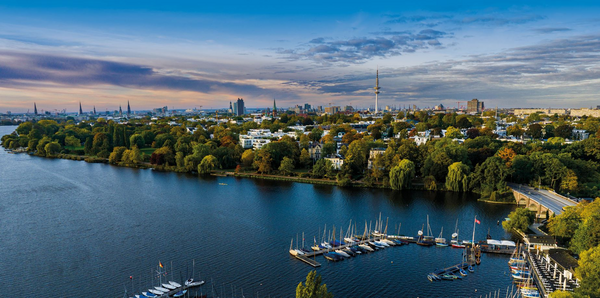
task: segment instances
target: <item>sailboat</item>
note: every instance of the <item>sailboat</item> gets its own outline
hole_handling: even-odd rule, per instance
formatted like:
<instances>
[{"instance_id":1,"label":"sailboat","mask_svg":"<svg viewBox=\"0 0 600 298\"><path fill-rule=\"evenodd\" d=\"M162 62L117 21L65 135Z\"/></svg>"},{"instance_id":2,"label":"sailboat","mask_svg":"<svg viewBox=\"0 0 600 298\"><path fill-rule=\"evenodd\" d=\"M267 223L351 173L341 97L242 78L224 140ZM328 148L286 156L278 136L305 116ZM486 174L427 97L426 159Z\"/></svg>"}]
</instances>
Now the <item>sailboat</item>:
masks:
<instances>
[{"instance_id":1,"label":"sailboat","mask_svg":"<svg viewBox=\"0 0 600 298\"><path fill-rule=\"evenodd\" d=\"M452 234L451 245L454 248L465 248L465 246L464 244L459 242L458 240L459 230L457 227L458 223L458 219L457 219L455 228L455 232Z\"/></svg>"},{"instance_id":2,"label":"sailboat","mask_svg":"<svg viewBox=\"0 0 600 298\"><path fill-rule=\"evenodd\" d=\"M445 238L443 238L443 226L440 233L440 234L438 238L435 238L436 246L443 247L447 247L448 245Z\"/></svg>"},{"instance_id":3,"label":"sailboat","mask_svg":"<svg viewBox=\"0 0 600 298\"><path fill-rule=\"evenodd\" d=\"M292 238L289 252L292 256L303 255L304 255L304 252L301 251L297 249L293 249L293 238Z\"/></svg>"},{"instance_id":4,"label":"sailboat","mask_svg":"<svg viewBox=\"0 0 600 298\"><path fill-rule=\"evenodd\" d=\"M435 244L435 240L433 236L431 234L431 230L429 224L429 218L427 214L427 236L426 234L425 236L423 231L424 227L419 231L418 232L419 237L417 243L418 245L427 246L432 246Z\"/></svg>"}]
</instances>

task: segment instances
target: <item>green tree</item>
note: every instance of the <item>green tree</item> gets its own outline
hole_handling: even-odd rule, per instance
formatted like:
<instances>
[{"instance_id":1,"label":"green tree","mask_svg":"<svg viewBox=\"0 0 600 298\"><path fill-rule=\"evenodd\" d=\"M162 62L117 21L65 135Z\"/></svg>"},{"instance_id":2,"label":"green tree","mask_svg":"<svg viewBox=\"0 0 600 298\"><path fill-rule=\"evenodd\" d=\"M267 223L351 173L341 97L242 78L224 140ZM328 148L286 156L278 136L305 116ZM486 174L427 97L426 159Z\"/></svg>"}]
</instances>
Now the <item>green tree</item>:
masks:
<instances>
[{"instance_id":1,"label":"green tree","mask_svg":"<svg viewBox=\"0 0 600 298\"><path fill-rule=\"evenodd\" d=\"M87 137L85 142L84 145L84 151L85 155L93 155L93 142L91 137Z\"/></svg>"},{"instance_id":2,"label":"green tree","mask_svg":"<svg viewBox=\"0 0 600 298\"><path fill-rule=\"evenodd\" d=\"M362 140L356 140L351 143L346 153L346 158L343 164L350 168L352 174L357 175L361 175L366 166L366 158L368 153L368 149L367 145L365 141L361 139Z\"/></svg>"},{"instance_id":3,"label":"green tree","mask_svg":"<svg viewBox=\"0 0 600 298\"><path fill-rule=\"evenodd\" d=\"M56 157L57 154L60 153L61 149L61 145L57 142L50 142L45 145L45 152L47 157Z\"/></svg>"},{"instance_id":4,"label":"green tree","mask_svg":"<svg viewBox=\"0 0 600 298\"><path fill-rule=\"evenodd\" d=\"M552 218L548 222L548 227L549 231L553 236L562 237L570 239L578 228L581 222L580 208L576 207L566 207L561 214Z\"/></svg>"},{"instance_id":5,"label":"green tree","mask_svg":"<svg viewBox=\"0 0 600 298\"><path fill-rule=\"evenodd\" d=\"M423 178L424 188L427 190L433 191L437 190L437 183L435 177L430 175Z\"/></svg>"},{"instance_id":6,"label":"green tree","mask_svg":"<svg viewBox=\"0 0 600 298\"><path fill-rule=\"evenodd\" d=\"M130 138L130 146L137 146L138 148L142 148L144 147L146 143L142 135L140 134L133 134Z\"/></svg>"},{"instance_id":7,"label":"green tree","mask_svg":"<svg viewBox=\"0 0 600 298\"><path fill-rule=\"evenodd\" d=\"M406 159L402 159L399 164L391 169L389 174L390 180L390 185L393 189L400 190L408 188L411 186L411 182L415 175L415 167L413 162Z\"/></svg>"},{"instance_id":8,"label":"green tree","mask_svg":"<svg viewBox=\"0 0 600 298\"><path fill-rule=\"evenodd\" d=\"M532 224L535 218L535 213L527 208L517 208L514 212L509 213L508 220L502 222L502 225L505 230L510 232L514 229L522 231L526 231L528 227Z\"/></svg>"},{"instance_id":9,"label":"green tree","mask_svg":"<svg viewBox=\"0 0 600 298\"><path fill-rule=\"evenodd\" d=\"M446 178L446 182L445 183L446 189L457 192L463 192L468 191L469 179L468 181L469 173L469 167L461 162L456 162L448 167L448 174Z\"/></svg>"},{"instance_id":10,"label":"green tree","mask_svg":"<svg viewBox=\"0 0 600 298\"><path fill-rule=\"evenodd\" d=\"M462 138L463 136L459 128L456 128L452 126L449 126L446 130L445 138L446 137L452 139L458 138Z\"/></svg>"},{"instance_id":11,"label":"green tree","mask_svg":"<svg viewBox=\"0 0 600 298\"><path fill-rule=\"evenodd\" d=\"M127 148L123 146L117 146L119 147L114 147L113 151L109 156L109 163L112 164L117 164L122 161L123 155L123 154Z\"/></svg>"},{"instance_id":12,"label":"green tree","mask_svg":"<svg viewBox=\"0 0 600 298\"><path fill-rule=\"evenodd\" d=\"M307 276L305 283L300 282L296 289L296 298L333 298L333 293L328 292L326 284L322 284L322 277L315 271L310 271Z\"/></svg>"},{"instance_id":13,"label":"green tree","mask_svg":"<svg viewBox=\"0 0 600 298\"><path fill-rule=\"evenodd\" d=\"M483 163L476 166L474 171L471 175L472 188L486 198L491 196L495 192L502 192L506 191L506 184L505 180L509 173L509 170L506 166L504 160L497 156L493 156L486 159Z\"/></svg>"},{"instance_id":14,"label":"green tree","mask_svg":"<svg viewBox=\"0 0 600 298\"><path fill-rule=\"evenodd\" d=\"M549 297L552 298L570 298L574 297L572 293L568 291L564 291L558 290L551 293L550 293Z\"/></svg>"},{"instance_id":15,"label":"green tree","mask_svg":"<svg viewBox=\"0 0 600 298\"><path fill-rule=\"evenodd\" d=\"M543 133L543 127L539 124L530 124L527 130L527 135L534 139L539 139L542 137Z\"/></svg>"},{"instance_id":16,"label":"green tree","mask_svg":"<svg viewBox=\"0 0 600 298\"><path fill-rule=\"evenodd\" d=\"M217 167L218 163L218 162L217 158L212 155L206 155L202 160L198 167L198 173L202 175L206 175L210 174L211 171Z\"/></svg>"},{"instance_id":17,"label":"green tree","mask_svg":"<svg viewBox=\"0 0 600 298\"><path fill-rule=\"evenodd\" d=\"M279 170L283 175L291 175L294 169L294 164L293 159L286 157L284 157L280 165Z\"/></svg>"},{"instance_id":18,"label":"green tree","mask_svg":"<svg viewBox=\"0 0 600 298\"><path fill-rule=\"evenodd\" d=\"M312 176L315 178L322 178L332 172L333 166L332 162L330 160L324 159L319 159L315 164L313 167L312 172Z\"/></svg>"},{"instance_id":19,"label":"green tree","mask_svg":"<svg viewBox=\"0 0 600 298\"><path fill-rule=\"evenodd\" d=\"M600 297L600 246L596 246L581 253L579 262L579 266L575 270L575 275L580 281L580 287L576 291L577 294L581 294L588 297Z\"/></svg>"},{"instance_id":20,"label":"green tree","mask_svg":"<svg viewBox=\"0 0 600 298\"><path fill-rule=\"evenodd\" d=\"M556 137L560 137L566 139L571 138L573 127L569 125L565 124L557 126L554 130L554 133Z\"/></svg>"},{"instance_id":21,"label":"green tree","mask_svg":"<svg viewBox=\"0 0 600 298\"><path fill-rule=\"evenodd\" d=\"M81 142L77 137L73 136L67 136L65 139L65 146L77 147L81 146Z\"/></svg>"},{"instance_id":22,"label":"green tree","mask_svg":"<svg viewBox=\"0 0 600 298\"><path fill-rule=\"evenodd\" d=\"M300 165L305 168L308 168L312 162L312 161L308 152L306 149L302 149L300 154L299 161Z\"/></svg>"},{"instance_id":23,"label":"green tree","mask_svg":"<svg viewBox=\"0 0 600 298\"><path fill-rule=\"evenodd\" d=\"M589 218L584 220L583 222L575 232L571 240L570 244L570 248L576 253L580 253L593 247L600 245L600 214L595 214Z\"/></svg>"}]
</instances>

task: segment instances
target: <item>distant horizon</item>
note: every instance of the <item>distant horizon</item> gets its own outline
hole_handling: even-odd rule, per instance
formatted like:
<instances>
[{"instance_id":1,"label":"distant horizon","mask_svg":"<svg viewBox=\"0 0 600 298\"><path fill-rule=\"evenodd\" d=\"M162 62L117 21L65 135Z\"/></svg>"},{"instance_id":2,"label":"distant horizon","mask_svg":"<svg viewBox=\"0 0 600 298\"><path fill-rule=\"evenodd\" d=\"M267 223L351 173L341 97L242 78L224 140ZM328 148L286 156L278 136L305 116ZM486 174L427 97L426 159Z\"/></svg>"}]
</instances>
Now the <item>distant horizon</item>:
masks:
<instances>
[{"instance_id":1,"label":"distant horizon","mask_svg":"<svg viewBox=\"0 0 600 298\"><path fill-rule=\"evenodd\" d=\"M600 4L592 1L563 2L557 1L531 1L525 5L516 1L488 4L459 1L453 2L403 3L380 5L308 1L301 4L232 2L225 7L219 4L173 1L166 3L149 1L130 3L108 0L101 3L92 3L59 0L51 2L35 1L2 4L0 16L0 111L26 112L34 101L49 110L77 107L79 101L96 103L98 110L128 102L139 102L138 108L149 109L162 106L219 108L241 97L256 106L270 107L274 98L282 106L301 104L369 107L375 104L375 74L378 68L380 82L379 107L407 105L456 107L457 103L477 98L491 107L596 107L600 102Z\"/></svg>"}]
</instances>

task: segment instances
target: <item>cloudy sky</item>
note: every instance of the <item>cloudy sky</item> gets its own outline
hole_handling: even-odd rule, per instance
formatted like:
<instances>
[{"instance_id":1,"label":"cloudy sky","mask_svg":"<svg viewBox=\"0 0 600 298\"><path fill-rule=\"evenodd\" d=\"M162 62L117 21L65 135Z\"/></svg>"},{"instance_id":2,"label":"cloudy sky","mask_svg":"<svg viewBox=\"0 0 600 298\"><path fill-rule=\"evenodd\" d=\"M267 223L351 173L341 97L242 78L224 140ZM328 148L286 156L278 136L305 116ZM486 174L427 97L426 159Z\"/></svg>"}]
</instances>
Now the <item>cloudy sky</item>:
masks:
<instances>
[{"instance_id":1,"label":"cloudy sky","mask_svg":"<svg viewBox=\"0 0 600 298\"><path fill-rule=\"evenodd\" d=\"M84 109L113 110L130 101L134 110L165 106L180 108L223 108L238 97L244 98L248 107L268 107L275 98L279 106L286 107L298 104L374 106L374 73L379 66L381 90L380 104L400 107L414 104L423 107L441 104L452 107L474 98L482 99L488 107L587 107L600 105L600 5L595 2L553 1L502 2L494 6L464 1L430 1L426 4L395 2L351 1L298 1L294 3L238 1L187 2L177 1L33 1L0 4L0 111L25 112L36 102L40 109L76 111L80 100Z\"/></svg>"}]
</instances>

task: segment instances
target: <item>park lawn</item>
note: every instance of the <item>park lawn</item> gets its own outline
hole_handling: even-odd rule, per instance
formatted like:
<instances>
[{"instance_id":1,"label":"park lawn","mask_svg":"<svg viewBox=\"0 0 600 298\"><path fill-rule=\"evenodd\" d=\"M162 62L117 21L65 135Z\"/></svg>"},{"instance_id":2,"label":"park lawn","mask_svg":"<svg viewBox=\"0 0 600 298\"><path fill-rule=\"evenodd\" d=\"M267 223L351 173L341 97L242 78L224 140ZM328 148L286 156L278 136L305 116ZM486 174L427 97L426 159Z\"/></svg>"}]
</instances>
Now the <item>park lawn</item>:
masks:
<instances>
[{"instance_id":1,"label":"park lawn","mask_svg":"<svg viewBox=\"0 0 600 298\"><path fill-rule=\"evenodd\" d=\"M141 151L141 152L147 155L151 155L156 149L157 148L143 148L139 150Z\"/></svg>"},{"instance_id":2,"label":"park lawn","mask_svg":"<svg viewBox=\"0 0 600 298\"><path fill-rule=\"evenodd\" d=\"M72 146L65 146L65 149L72 150L70 151L80 150L84 150L84 146L80 146L76 147Z\"/></svg>"}]
</instances>

